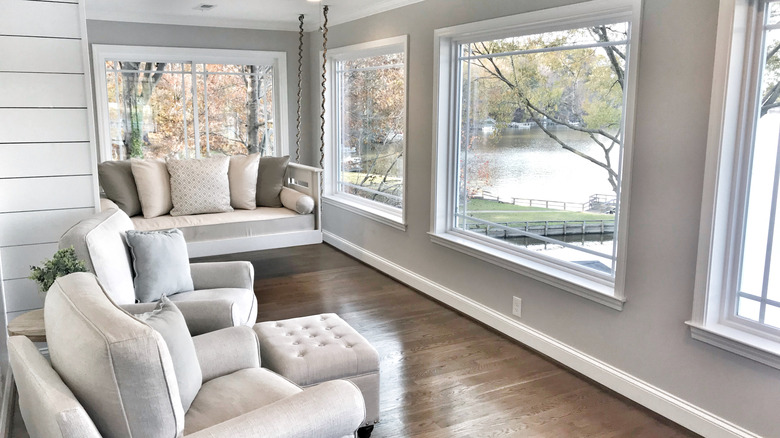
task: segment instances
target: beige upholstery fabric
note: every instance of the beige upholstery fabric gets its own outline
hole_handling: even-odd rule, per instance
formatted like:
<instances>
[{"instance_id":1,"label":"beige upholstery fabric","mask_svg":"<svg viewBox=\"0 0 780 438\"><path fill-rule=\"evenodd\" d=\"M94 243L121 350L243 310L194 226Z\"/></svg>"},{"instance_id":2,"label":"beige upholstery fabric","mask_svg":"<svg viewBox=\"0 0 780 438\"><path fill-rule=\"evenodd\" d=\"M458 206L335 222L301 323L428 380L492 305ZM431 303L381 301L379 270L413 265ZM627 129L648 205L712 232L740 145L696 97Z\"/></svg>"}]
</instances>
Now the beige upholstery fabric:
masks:
<instances>
[{"instance_id":1,"label":"beige upholstery fabric","mask_svg":"<svg viewBox=\"0 0 780 438\"><path fill-rule=\"evenodd\" d=\"M93 275L88 273L76 273L57 279L48 293L44 308L46 333L53 367L80 402L104 437L174 437L184 429L184 417L172 364L167 348L159 333L118 308L109 300Z\"/></svg>"},{"instance_id":2,"label":"beige upholstery fabric","mask_svg":"<svg viewBox=\"0 0 780 438\"><path fill-rule=\"evenodd\" d=\"M124 239L125 231L133 229L133 224L124 212L120 210L107 210L78 223L65 232L59 241L59 248L74 247L77 257L85 261L88 271L92 272L99 278L113 300L119 304L126 304L135 302L135 296L131 266L131 257Z\"/></svg>"},{"instance_id":3,"label":"beige upholstery fabric","mask_svg":"<svg viewBox=\"0 0 780 438\"><path fill-rule=\"evenodd\" d=\"M335 379L349 379L360 388L366 403L366 424L373 424L379 420L379 355L373 346L336 314L323 314L279 321L273 321L258 323L253 328L258 335L263 366L272 370L290 379L297 384L304 387Z\"/></svg>"},{"instance_id":4,"label":"beige upholstery fabric","mask_svg":"<svg viewBox=\"0 0 780 438\"><path fill-rule=\"evenodd\" d=\"M283 375L298 384L304 386L330 380L376 372L379 368L379 356L373 346L338 316L334 314L324 314L278 321L273 321L258 323L253 327L259 338L263 365Z\"/></svg>"},{"instance_id":5,"label":"beige upholstery fabric","mask_svg":"<svg viewBox=\"0 0 780 438\"><path fill-rule=\"evenodd\" d=\"M14 371L14 378L19 394L19 405L28 433L31 437L70 438L101 438L94 424L71 391L51 367L28 338L21 336L15 336L8 339L9 360Z\"/></svg>"},{"instance_id":6,"label":"beige upholstery fabric","mask_svg":"<svg viewBox=\"0 0 780 438\"><path fill-rule=\"evenodd\" d=\"M257 313L257 302L253 290L240 288L216 288L214 289L201 289L188 292L184 292L167 296L170 300L177 304L181 301L202 301L227 300L234 303L233 309L235 320L240 322L243 325L250 325L256 323Z\"/></svg>"},{"instance_id":7,"label":"beige upholstery fabric","mask_svg":"<svg viewBox=\"0 0 780 438\"><path fill-rule=\"evenodd\" d=\"M259 207L254 210L237 210L227 213L195 215L177 217L163 216L151 219L144 219L139 216L131 218L137 230L150 230L176 228L180 229L188 242L201 242L205 241L257 236L311 230L315 230L315 218L313 214L300 215L295 212L285 208L275 208Z\"/></svg>"},{"instance_id":8,"label":"beige upholstery fabric","mask_svg":"<svg viewBox=\"0 0 780 438\"><path fill-rule=\"evenodd\" d=\"M135 180L139 198L141 204L144 217L151 218L169 213L173 207L171 199L170 182L170 178L165 161L154 159L141 160L139 159L131 159L131 168Z\"/></svg>"},{"instance_id":9,"label":"beige upholstery fabric","mask_svg":"<svg viewBox=\"0 0 780 438\"><path fill-rule=\"evenodd\" d=\"M256 335L250 327L241 326L232 327L194 337L193 340L202 375L202 381L207 382L217 377L226 375L245 368L256 368L260 367L259 347Z\"/></svg>"},{"instance_id":10,"label":"beige upholstery fabric","mask_svg":"<svg viewBox=\"0 0 780 438\"><path fill-rule=\"evenodd\" d=\"M170 186L173 208L170 212L171 216L179 216L196 214L225 212L232 211L228 175L228 171L230 160L228 156L217 156L209 158L177 160L169 158L167 165L170 176Z\"/></svg>"},{"instance_id":11,"label":"beige upholstery fabric","mask_svg":"<svg viewBox=\"0 0 780 438\"><path fill-rule=\"evenodd\" d=\"M232 301L224 299L201 301L190 300L184 301L179 301L175 304L179 309L184 317L191 335L195 336L229 327L245 324L238 315L238 311L234 313L233 308L236 307ZM131 314L137 314L151 311L156 307L157 303L135 303L120 305L122 309Z\"/></svg>"},{"instance_id":12,"label":"beige upholstery fabric","mask_svg":"<svg viewBox=\"0 0 780 438\"><path fill-rule=\"evenodd\" d=\"M287 187L283 187L280 193L280 196L283 206L300 214L308 214L312 212L315 206L315 203L313 198L307 195Z\"/></svg>"},{"instance_id":13,"label":"beige upholstery fabric","mask_svg":"<svg viewBox=\"0 0 780 438\"><path fill-rule=\"evenodd\" d=\"M262 368L248 368L220 377L211 380L203 384L185 417L185 435L190 434L236 417L292 395L301 392L300 388L282 377Z\"/></svg>"},{"instance_id":14,"label":"beige upholstery fabric","mask_svg":"<svg viewBox=\"0 0 780 438\"><path fill-rule=\"evenodd\" d=\"M260 153L248 155L235 155L230 157L230 164L228 173L230 188L230 202L232 207L238 209L247 209L251 210L256 208L256 194Z\"/></svg>"},{"instance_id":15,"label":"beige upholstery fabric","mask_svg":"<svg viewBox=\"0 0 780 438\"><path fill-rule=\"evenodd\" d=\"M60 240L60 248L74 246L77 256L87 261L87 268L95 273L114 301L121 306L129 309L134 306L135 298L131 260L124 236L126 231L133 228L133 223L122 210L110 209L80 222L65 233ZM219 263L190 264L194 289L245 288L245 293L230 293L226 297L208 293L210 303L200 303L197 295L187 296L188 292L178 293L175 300L186 320L191 333L195 335L235 325L252 324L256 321L257 306L253 291L253 278L254 272L249 262L223 262ZM141 313L151 310L154 306L128 310L132 313ZM198 303L183 304L194 300Z\"/></svg>"},{"instance_id":16,"label":"beige upholstery fabric","mask_svg":"<svg viewBox=\"0 0 780 438\"><path fill-rule=\"evenodd\" d=\"M308 389L232 419L186 436L193 438L216 438L220 437L241 438L273 437L278 438L339 438L349 435L364 419L363 402L360 392L352 383L345 381L331 381Z\"/></svg>"}]
</instances>

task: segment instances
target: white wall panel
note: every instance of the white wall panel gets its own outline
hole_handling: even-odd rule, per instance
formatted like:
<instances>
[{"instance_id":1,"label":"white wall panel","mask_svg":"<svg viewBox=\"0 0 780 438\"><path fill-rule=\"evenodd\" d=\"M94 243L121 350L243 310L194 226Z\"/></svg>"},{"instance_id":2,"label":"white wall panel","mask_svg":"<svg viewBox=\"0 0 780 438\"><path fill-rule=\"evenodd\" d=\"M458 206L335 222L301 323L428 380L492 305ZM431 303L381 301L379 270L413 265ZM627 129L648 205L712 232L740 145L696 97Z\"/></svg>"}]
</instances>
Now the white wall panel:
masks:
<instances>
[{"instance_id":1,"label":"white wall panel","mask_svg":"<svg viewBox=\"0 0 780 438\"><path fill-rule=\"evenodd\" d=\"M10 280L3 281L4 292L5 294L6 312L12 312L29 310L43 307L44 300L43 296L39 293L37 283L27 279Z\"/></svg>"},{"instance_id":2,"label":"white wall panel","mask_svg":"<svg viewBox=\"0 0 780 438\"><path fill-rule=\"evenodd\" d=\"M0 262L2 266L3 280L9 280L27 278L30 273L30 265L40 265L43 260L51 258L58 248L58 243L44 243L46 244L28 245L0 248Z\"/></svg>"},{"instance_id":3,"label":"white wall panel","mask_svg":"<svg viewBox=\"0 0 780 438\"><path fill-rule=\"evenodd\" d=\"M80 38L79 17L78 5L72 4L19 0L3 0L3 7L0 16L0 29L4 35L23 35L74 38Z\"/></svg>"},{"instance_id":4,"label":"white wall panel","mask_svg":"<svg viewBox=\"0 0 780 438\"><path fill-rule=\"evenodd\" d=\"M0 143L40 142L89 141L87 109L0 109Z\"/></svg>"},{"instance_id":5,"label":"white wall panel","mask_svg":"<svg viewBox=\"0 0 780 438\"><path fill-rule=\"evenodd\" d=\"M75 208L94 207L94 200L92 190L92 175L84 176L47 177L39 178L22 178L0 179L0 213L27 211Z\"/></svg>"},{"instance_id":6,"label":"white wall panel","mask_svg":"<svg viewBox=\"0 0 780 438\"><path fill-rule=\"evenodd\" d=\"M0 144L0 177L50 176L63 175L77 175L90 174L92 170L90 148L89 143L38 143L16 144Z\"/></svg>"},{"instance_id":7,"label":"white wall panel","mask_svg":"<svg viewBox=\"0 0 780 438\"><path fill-rule=\"evenodd\" d=\"M87 208L83 209L12 213L0 214L0 247L56 242L65 231L80 220L94 214L94 208Z\"/></svg>"},{"instance_id":8,"label":"white wall panel","mask_svg":"<svg viewBox=\"0 0 780 438\"><path fill-rule=\"evenodd\" d=\"M82 61L81 40L68 40L47 38L17 37L1 36L0 41L0 71L11 72L44 72L67 73L84 73L84 66Z\"/></svg>"},{"instance_id":9,"label":"white wall panel","mask_svg":"<svg viewBox=\"0 0 780 438\"><path fill-rule=\"evenodd\" d=\"M0 108L7 107L25 108L46 107L75 107L84 108L87 104L84 89L84 79L83 75L41 73L6 73L0 73Z\"/></svg>"}]
</instances>

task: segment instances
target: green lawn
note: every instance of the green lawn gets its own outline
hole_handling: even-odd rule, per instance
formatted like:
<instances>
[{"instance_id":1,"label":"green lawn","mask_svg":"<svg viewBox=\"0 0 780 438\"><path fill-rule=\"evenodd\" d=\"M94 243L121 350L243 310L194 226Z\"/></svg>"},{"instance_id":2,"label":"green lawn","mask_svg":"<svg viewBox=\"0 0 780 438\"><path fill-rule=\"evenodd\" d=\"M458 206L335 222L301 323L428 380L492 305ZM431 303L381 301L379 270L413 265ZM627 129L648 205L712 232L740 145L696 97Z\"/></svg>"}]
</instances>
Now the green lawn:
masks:
<instances>
[{"instance_id":1,"label":"green lawn","mask_svg":"<svg viewBox=\"0 0 780 438\"><path fill-rule=\"evenodd\" d=\"M535 221L587 221L614 220L616 215L568 211L556 210L534 207L527 207L514 205L490 200L476 199L471 199L468 203L468 214L473 217L497 223Z\"/></svg>"}]
</instances>

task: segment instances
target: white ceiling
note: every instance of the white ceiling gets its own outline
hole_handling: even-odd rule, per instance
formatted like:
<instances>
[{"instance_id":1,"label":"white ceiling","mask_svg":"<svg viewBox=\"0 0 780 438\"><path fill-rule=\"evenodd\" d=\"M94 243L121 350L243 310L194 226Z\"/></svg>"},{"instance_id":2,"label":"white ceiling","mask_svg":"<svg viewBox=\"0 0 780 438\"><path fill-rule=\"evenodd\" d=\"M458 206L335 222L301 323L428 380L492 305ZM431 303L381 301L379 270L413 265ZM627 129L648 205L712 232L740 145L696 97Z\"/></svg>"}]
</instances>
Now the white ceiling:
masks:
<instances>
[{"instance_id":1,"label":"white ceiling","mask_svg":"<svg viewBox=\"0 0 780 438\"><path fill-rule=\"evenodd\" d=\"M303 0L113 0L86 0L86 14L88 19L150 23L191 25L279 30L298 30L298 18L299 14L305 14L305 30L310 31L318 28L322 20L320 10L321 4ZM361 18L424 0L323 0L329 7L329 24L334 25ZM217 5L209 11L201 11L196 8L203 3Z\"/></svg>"}]
</instances>

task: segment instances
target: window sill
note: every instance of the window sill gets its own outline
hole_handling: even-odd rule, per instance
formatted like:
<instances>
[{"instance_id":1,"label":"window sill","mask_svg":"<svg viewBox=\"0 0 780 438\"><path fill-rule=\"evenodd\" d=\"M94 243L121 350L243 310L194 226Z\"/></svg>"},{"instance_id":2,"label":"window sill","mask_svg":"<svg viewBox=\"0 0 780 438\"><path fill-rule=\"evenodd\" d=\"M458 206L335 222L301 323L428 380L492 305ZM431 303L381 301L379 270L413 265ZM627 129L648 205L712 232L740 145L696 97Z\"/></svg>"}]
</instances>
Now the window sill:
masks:
<instances>
[{"instance_id":1,"label":"window sill","mask_svg":"<svg viewBox=\"0 0 780 438\"><path fill-rule=\"evenodd\" d=\"M529 277L606 306L616 310L622 311L625 300L614 296L614 286L595 281L565 270L557 268L523 257L512 254L500 249L470 239L447 233L429 233L432 242L455 250L509 270Z\"/></svg>"},{"instance_id":2,"label":"window sill","mask_svg":"<svg viewBox=\"0 0 780 438\"><path fill-rule=\"evenodd\" d=\"M373 207L365 203L352 200L349 196L339 195L327 195L322 198L324 204L336 207L392 227L402 231L406 231L406 224L400 215L389 212L382 209Z\"/></svg>"},{"instance_id":3,"label":"window sill","mask_svg":"<svg viewBox=\"0 0 780 438\"><path fill-rule=\"evenodd\" d=\"M719 324L706 325L687 320L686 324L690 326L691 336L695 339L764 364L780 370L780 344L774 341L731 327Z\"/></svg>"}]
</instances>

